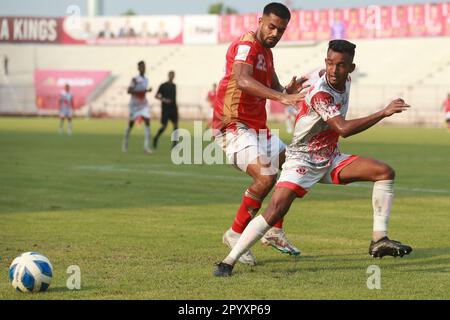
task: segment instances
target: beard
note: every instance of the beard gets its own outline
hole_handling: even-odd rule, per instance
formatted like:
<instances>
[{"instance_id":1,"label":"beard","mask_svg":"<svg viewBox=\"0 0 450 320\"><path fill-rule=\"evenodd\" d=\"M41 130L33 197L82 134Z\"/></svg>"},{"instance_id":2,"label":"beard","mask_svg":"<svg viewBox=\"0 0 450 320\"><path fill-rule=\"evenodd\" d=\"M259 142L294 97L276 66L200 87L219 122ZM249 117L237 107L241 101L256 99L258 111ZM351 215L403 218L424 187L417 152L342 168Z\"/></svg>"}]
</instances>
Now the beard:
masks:
<instances>
[{"instance_id":1,"label":"beard","mask_svg":"<svg viewBox=\"0 0 450 320\"><path fill-rule=\"evenodd\" d=\"M263 42L264 47L268 48L272 48L276 46L279 41L279 39L267 38L269 39L265 39ZM268 40L271 39L270 41Z\"/></svg>"}]
</instances>

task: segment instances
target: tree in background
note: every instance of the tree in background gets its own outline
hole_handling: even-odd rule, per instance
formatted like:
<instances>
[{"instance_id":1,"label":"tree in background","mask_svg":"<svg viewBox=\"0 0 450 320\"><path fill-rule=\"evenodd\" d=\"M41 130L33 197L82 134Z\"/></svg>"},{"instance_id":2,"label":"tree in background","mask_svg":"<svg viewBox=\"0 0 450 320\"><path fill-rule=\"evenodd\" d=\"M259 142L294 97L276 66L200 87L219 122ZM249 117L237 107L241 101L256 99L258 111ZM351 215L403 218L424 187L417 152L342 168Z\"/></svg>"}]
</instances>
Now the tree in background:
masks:
<instances>
[{"instance_id":1,"label":"tree in background","mask_svg":"<svg viewBox=\"0 0 450 320\"><path fill-rule=\"evenodd\" d=\"M124 16L135 16L136 14L136 12L132 9L131 8L129 9L123 13L121 14Z\"/></svg>"},{"instance_id":2,"label":"tree in background","mask_svg":"<svg viewBox=\"0 0 450 320\"><path fill-rule=\"evenodd\" d=\"M238 12L236 9L228 6L225 7L223 2L218 2L210 5L208 11L209 14L216 14L220 15L225 14L237 14Z\"/></svg>"}]
</instances>

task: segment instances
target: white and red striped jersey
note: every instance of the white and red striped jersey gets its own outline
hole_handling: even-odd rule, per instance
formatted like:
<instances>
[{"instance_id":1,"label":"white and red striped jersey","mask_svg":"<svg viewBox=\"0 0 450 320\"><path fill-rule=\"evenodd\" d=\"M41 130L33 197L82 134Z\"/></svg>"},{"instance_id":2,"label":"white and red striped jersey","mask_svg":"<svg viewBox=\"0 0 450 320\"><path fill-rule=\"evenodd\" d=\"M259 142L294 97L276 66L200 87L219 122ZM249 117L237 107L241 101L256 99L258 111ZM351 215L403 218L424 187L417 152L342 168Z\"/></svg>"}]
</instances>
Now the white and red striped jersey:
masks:
<instances>
[{"instance_id":1,"label":"white and red striped jersey","mask_svg":"<svg viewBox=\"0 0 450 320\"><path fill-rule=\"evenodd\" d=\"M148 79L143 76L139 75L135 77L134 77L131 82L129 86L130 87L134 89L132 90L138 91L138 92L131 95L131 97L129 105L130 109L133 110L140 109L148 106L148 102L146 96L146 92L148 84Z\"/></svg>"},{"instance_id":2,"label":"white and red striped jersey","mask_svg":"<svg viewBox=\"0 0 450 320\"><path fill-rule=\"evenodd\" d=\"M70 110L72 107L73 101L73 97L72 93L66 91L62 91L60 95L59 102L60 106L60 110Z\"/></svg>"},{"instance_id":3,"label":"white and red striped jersey","mask_svg":"<svg viewBox=\"0 0 450 320\"><path fill-rule=\"evenodd\" d=\"M339 153L338 142L339 134L332 129L326 122L329 119L339 115L345 118L348 108L350 85L350 76L346 82L344 92L339 92L328 83L325 74L310 87L304 101L301 105L296 120L294 133L292 143L287 147L286 154L286 159L294 159L301 160L306 165L318 168L327 167L331 162L330 160Z\"/></svg>"}]
</instances>

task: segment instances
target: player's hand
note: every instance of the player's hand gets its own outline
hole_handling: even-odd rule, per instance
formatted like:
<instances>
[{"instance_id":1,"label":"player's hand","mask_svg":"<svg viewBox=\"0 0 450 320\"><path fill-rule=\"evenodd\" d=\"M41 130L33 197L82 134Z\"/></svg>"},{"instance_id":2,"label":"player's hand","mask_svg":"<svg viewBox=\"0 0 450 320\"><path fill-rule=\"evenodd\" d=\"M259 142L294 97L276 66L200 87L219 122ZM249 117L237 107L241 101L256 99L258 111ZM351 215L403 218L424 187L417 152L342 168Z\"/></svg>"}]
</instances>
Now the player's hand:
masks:
<instances>
[{"instance_id":1,"label":"player's hand","mask_svg":"<svg viewBox=\"0 0 450 320\"><path fill-rule=\"evenodd\" d=\"M404 100L400 98L393 100L389 105L385 107L383 111L384 111L383 114L385 117L388 117L394 114L395 113L400 113L407 110L410 106L411 105L406 104Z\"/></svg>"},{"instance_id":2,"label":"player's hand","mask_svg":"<svg viewBox=\"0 0 450 320\"><path fill-rule=\"evenodd\" d=\"M152 90L151 86L150 88L145 91L147 92L151 92Z\"/></svg>"},{"instance_id":3,"label":"player's hand","mask_svg":"<svg viewBox=\"0 0 450 320\"><path fill-rule=\"evenodd\" d=\"M296 109L298 109L298 108L297 104L304 100L305 96L306 96L307 90L304 90L300 92L295 94L284 94L281 98L279 102L287 106L292 106Z\"/></svg>"},{"instance_id":4,"label":"player's hand","mask_svg":"<svg viewBox=\"0 0 450 320\"><path fill-rule=\"evenodd\" d=\"M299 93L299 92L308 87L310 86L305 84L305 83L308 79L307 77L303 76L298 79L297 78L295 75L291 80L289 84L285 87L286 91L286 93L291 94Z\"/></svg>"}]
</instances>

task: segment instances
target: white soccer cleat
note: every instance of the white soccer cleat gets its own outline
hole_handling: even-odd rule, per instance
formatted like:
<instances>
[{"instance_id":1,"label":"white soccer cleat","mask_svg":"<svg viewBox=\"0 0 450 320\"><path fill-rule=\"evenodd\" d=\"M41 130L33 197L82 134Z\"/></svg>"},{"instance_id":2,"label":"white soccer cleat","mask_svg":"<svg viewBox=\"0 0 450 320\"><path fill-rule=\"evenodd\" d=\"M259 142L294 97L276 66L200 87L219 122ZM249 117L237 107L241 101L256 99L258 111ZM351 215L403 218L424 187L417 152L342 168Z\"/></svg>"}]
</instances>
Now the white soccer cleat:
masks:
<instances>
[{"instance_id":1,"label":"white soccer cleat","mask_svg":"<svg viewBox=\"0 0 450 320\"><path fill-rule=\"evenodd\" d=\"M153 150L151 148L147 147L145 149L144 147L144 152L147 154L152 154L153 152Z\"/></svg>"},{"instance_id":2,"label":"white soccer cleat","mask_svg":"<svg viewBox=\"0 0 450 320\"><path fill-rule=\"evenodd\" d=\"M124 153L128 152L128 145L125 141L122 145L122 150Z\"/></svg>"},{"instance_id":3,"label":"white soccer cleat","mask_svg":"<svg viewBox=\"0 0 450 320\"><path fill-rule=\"evenodd\" d=\"M261 239L261 241L264 245L271 246L283 253L296 256L300 255L300 250L293 245L292 245L282 229L274 227L270 228L266 233Z\"/></svg>"},{"instance_id":4,"label":"white soccer cleat","mask_svg":"<svg viewBox=\"0 0 450 320\"><path fill-rule=\"evenodd\" d=\"M229 247L231 250L235 246L241 235L241 234L237 233L230 228L224 233L223 238L223 243ZM256 259L249 249L247 252L243 253L239 259L239 262L253 266L256 265Z\"/></svg>"}]
</instances>

